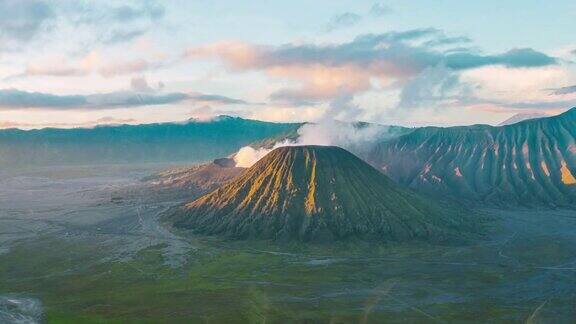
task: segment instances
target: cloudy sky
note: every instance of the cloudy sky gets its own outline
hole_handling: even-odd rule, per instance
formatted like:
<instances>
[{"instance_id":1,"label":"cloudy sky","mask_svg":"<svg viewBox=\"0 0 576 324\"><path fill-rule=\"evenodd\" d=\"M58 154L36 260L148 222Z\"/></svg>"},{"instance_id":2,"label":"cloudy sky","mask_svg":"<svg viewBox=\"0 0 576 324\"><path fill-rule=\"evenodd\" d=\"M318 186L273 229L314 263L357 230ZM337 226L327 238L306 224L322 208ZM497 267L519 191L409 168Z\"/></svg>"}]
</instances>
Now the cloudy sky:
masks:
<instances>
[{"instance_id":1,"label":"cloudy sky","mask_svg":"<svg viewBox=\"0 0 576 324\"><path fill-rule=\"evenodd\" d=\"M175 121L225 114L274 121L309 121L331 118L406 125L448 125L499 122L518 112L555 114L576 105L576 5L572 0L545 1L541 0L473 1L451 0L390 0L381 2L352 0L309 1L251 0L136 0L132 1L0 0L0 127L87 126L100 123L141 123Z\"/></svg>"}]
</instances>

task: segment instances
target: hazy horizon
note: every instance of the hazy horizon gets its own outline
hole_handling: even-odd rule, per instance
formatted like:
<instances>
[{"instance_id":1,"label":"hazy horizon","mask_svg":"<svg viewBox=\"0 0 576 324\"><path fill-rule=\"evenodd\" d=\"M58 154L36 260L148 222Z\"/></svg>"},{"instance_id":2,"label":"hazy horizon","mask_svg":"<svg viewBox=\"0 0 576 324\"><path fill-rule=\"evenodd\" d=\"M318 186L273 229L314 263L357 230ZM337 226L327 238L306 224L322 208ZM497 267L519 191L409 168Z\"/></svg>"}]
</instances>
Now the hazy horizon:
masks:
<instances>
[{"instance_id":1,"label":"hazy horizon","mask_svg":"<svg viewBox=\"0 0 576 324\"><path fill-rule=\"evenodd\" d=\"M566 0L544 5L537 0L475 3L456 1L339 1L295 2L220 1L216 2L135 0L126 2L94 1L0 0L0 128L25 128L51 126L73 127L107 123L144 123L181 121L193 117L206 118L222 114L269 121L319 121L327 118L408 126L439 125L497 124L517 113L537 113L556 114L576 105L576 46L568 33L576 15L576 5Z\"/></svg>"}]
</instances>

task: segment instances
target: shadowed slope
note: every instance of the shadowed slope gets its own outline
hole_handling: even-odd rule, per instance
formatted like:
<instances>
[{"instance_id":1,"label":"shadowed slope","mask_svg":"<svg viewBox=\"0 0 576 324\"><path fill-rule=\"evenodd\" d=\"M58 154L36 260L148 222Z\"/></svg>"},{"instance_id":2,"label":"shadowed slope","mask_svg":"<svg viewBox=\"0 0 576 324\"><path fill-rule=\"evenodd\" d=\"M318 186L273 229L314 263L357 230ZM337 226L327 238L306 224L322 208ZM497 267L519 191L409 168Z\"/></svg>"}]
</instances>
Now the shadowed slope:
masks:
<instances>
[{"instance_id":1,"label":"shadowed slope","mask_svg":"<svg viewBox=\"0 0 576 324\"><path fill-rule=\"evenodd\" d=\"M417 239L440 241L453 237L454 231L465 230L468 226L462 215L455 211L446 211L412 193L399 188L385 176L352 154L338 147L299 146L277 148L237 178L211 193L183 207L167 218L177 227L189 228L199 233L210 234L220 234L239 239L252 238L311 241L329 241L355 237L363 239L390 241Z\"/></svg>"},{"instance_id":2,"label":"shadowed slope","mask_svg":"<svg viewBox=\"0 0 576 324\"><path fill-rule=\"evenodd\" d=\"M429 127L418 129L411 133L381 144L367 156L367 160L399 183L424 193L435 194L484 203L503 205L514 204L529 205L576 206L576 120L576 107L566 113L553 117L530 120L503 127L494 127L483 125L445 128Z\"/></svg>"},{"instance_id":3,"label":"shadowed slope","mask_svg":"<svg viewBox=\"0 0 576 324\"><path fill-rule=\"evenodd\" d=\"M237 167L233 159L225 158L220 158L209 163L188 167L170 169L143 179L147 187L157 192L166 194L174 198L181 198L193 199L214 190L224 183L233 179L243 172L245 168Z\"/></svg>"}]
</instances>

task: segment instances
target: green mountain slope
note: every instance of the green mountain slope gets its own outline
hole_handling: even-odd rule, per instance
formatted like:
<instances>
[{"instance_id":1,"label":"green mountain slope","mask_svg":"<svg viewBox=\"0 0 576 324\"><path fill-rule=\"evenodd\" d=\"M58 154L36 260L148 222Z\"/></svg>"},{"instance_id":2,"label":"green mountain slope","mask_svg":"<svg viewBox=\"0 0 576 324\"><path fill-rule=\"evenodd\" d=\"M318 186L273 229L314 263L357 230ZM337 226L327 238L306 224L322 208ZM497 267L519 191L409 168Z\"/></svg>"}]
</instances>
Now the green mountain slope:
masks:
<instances>
[{"instance_id":1,"label":"green mountain slope","mask_svg":"<svg viewBox=\"0 0 576 324\"><path fill-rule=\"evenodd\" d=\"M476 202L500 205L520 205L576 206L576 108L561 115L553 117L530 120L503 127L493 127L485 125L446 128L428 127L417 129L411 133L379 144L365 159L399 183L424 193L453 197Z\"/></svg>"},{"instance_id":2,"label":"green mountain slope","mask_svg":"<svg viewBox=\"0 0 576 324\"><path fill-rule=\"evenodd\" d=\"M196 122L135 125L103 126L92 128L62 129L45 129L25 131L16 129L0 130L0 167L4 168L30 166L68 165L113 163L158 162L202 162L229 155L246 145L272 137L293 133L302 124L289 124L271 123L223 116L209 122Z\"/></svg>"},{"instance_id":3,"label":"green mountain slope","mask_svg":"<svg viewBox=\"0 0 576 324\"><path fill-rule=\"evenodd\" d=\"M470 227L465 217L458 211L449 211L408 191L399 188L384 175L349 152L337 147L308 146L278 147L238 177L212 192L184 206L166 217L174 226L191 229L198 233L223 235L238 239L256 238L261 239L313 241L328 241L352 238L383 241L401 241L415 239L443 241L466 232Z\"/></svg>"}]
</instances>

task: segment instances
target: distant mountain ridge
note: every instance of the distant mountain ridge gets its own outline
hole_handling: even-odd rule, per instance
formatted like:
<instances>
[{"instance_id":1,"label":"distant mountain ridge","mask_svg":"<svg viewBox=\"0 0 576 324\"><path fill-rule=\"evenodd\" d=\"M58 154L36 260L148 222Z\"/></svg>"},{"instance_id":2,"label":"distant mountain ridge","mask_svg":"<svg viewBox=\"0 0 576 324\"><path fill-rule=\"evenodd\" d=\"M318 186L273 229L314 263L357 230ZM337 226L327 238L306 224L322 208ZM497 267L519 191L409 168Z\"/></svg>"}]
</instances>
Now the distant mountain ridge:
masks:
<instances>
[{"instance_id":1,"label":"distant mountain ridge","mask_svg":"<svg viewBox=\"0 0 576 324\"><path fill-rule=\"evenodd\" d=\"M505 126L510 125L527 120L550 117L549 115L541 113L519 113L512 116L499 124L497 125L500 126Z\"/></svg>"},{"instance_id":2,"label":"distant mountain ridge","mask_svg":"<svg viewBox=\"0 0 576 324\"><path fill-rule=\"evenodd\" d=\"M528 120L508 126L498 127L483 125L444 128L434 127L424 127L402 136L379 144L364 158L400 184L428 194L453 197L457 199L501 205L518 204L525 205L576 206L576 107L562 114L552 117Z\"/></svg>"},{"instance_id":3,"label":"distant mountain ridge","mask_svg":"<svg viewBox=\"0 0 576 324\"><path fill-rule=\"evenodd\" d=\"M352 238L382 241L403 241L417 239L433 241L442 241L463 235L472 229L468 219L457 209L445 209L436 204L398 186L381 173L344 149L327 146L289 146L275 149L240 175L216 190L180 208L165 218L175 226L190 229L201 234L216 234L238 239L270 239L274 240L325 241L343 240Z\"/></svg>"},{"instance_id":4,"label":"distant mountain ridge","mask_svg":"<svg viewBox=\"0 0 576 324\"><path fill-rule=\"evenodd\" d=\"M290 123L272 123L226 116L209 121L198 121L178 123L108 126L99 126L92 128L61 129L51 128L32 130L6 129L0 131L0 167L4 168L34 166L66 165L117 163L157 162L177 162L194 163L207 161L232 154L245 145L295 131L302 124Z\"/></svg>"}]
</instances>

